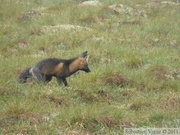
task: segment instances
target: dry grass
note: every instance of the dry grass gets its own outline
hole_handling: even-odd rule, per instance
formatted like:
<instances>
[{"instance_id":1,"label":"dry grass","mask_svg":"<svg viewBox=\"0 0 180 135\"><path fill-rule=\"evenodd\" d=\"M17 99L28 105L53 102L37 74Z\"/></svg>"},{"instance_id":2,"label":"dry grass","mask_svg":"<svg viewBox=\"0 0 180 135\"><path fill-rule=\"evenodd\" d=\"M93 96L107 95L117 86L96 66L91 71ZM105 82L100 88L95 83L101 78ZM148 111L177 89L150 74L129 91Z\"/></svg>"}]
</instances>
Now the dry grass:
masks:
<instances>
[{"instance_id":1,"label":"dry grass","mask_svg":"<svg viewBox=\"0 0 180 135\"><path fill-rule=\"evenodd\" d=\"M131 80L131 79L123 74L124 73L118 72L115 72L111 73L107 73L107 74L102 76L101 79L99 79L95 82L100 83L105 83L110 85L114 85L123 87L129 84Z\"/></svg>"},{"instance_id":2,"label":"dry grass","mask_svg":"<svg viewBox=\"0 0 180 135\"><path fill-rule=\"evenodd\" d=\"M157 64L158 65L155 65L151 67L150 67L149 71L149 75L152 76L154 76L152 77L156 79L154 80L163 80L167 79L168 76L172 76L171 73L166 66Z\"/></svg>"}]
</instances>

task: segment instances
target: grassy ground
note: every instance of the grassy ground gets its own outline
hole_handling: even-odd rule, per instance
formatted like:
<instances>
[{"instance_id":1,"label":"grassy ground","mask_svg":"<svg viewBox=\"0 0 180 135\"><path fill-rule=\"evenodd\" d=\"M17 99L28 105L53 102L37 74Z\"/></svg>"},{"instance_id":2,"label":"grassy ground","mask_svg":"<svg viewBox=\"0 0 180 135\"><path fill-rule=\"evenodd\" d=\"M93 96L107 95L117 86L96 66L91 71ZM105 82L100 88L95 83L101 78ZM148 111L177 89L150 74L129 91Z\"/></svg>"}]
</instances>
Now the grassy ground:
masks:
<instances>
[{"instance_id":1,"label":"grassy ground","mask_svg":"<svg viewBox=\"0 0 180 135\"><path fill-rule=\"evenodd\" d=\"M2 0L0 6L0 80L0 134L40 134L44 135L52 134L57 135L64 134L113 134L122 134L125 127L180 127L180 31L180 6L178 1L172 0L166 1L160 0L156 1L136 0L131 1L121 0L103 0L101 6L79 6L81 0L53 0L49 1L43 0ZM89 65L92 71L89 75L81 71L67 79L71 87L58 86L54 78L49 84L36 84L34 80L30 80L25 84L18 84L17 79L19 72L25 68L33 65L38 61L44 58L51 57L70 58L78 55L87 50L90 56ZM81 29L65 29L60 26L65 24L69 24L84 27ZM123 4L124 6L121 12L108 7L114 4Z\"/></svg>"}]
</instances>

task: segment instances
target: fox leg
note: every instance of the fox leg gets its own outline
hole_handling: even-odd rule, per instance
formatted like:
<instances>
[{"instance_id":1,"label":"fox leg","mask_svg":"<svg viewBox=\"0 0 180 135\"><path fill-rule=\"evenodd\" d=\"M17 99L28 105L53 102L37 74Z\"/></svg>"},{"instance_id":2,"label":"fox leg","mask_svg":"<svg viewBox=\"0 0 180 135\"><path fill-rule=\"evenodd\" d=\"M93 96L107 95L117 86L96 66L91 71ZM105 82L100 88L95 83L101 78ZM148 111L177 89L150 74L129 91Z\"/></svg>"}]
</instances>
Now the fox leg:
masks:
<instances>
[{"instance_id":1,"label":"fox leg","mask_svg":"<svg viewBox=\"0 0 180 135\"><path fill-rule=\"evenodd\" d=\"M34 66L31 70L33 77L39 80L40 81L45 82L46 80L45 76L43 75L45 74L42 74L39 68L35 67Z\"/></svg>"},{"instance_id":2,"label":"fox leg","mask_svg":"<svg viewBox=\"0 0 180 135\"><path fill-rule=\"evenodd\" d=\"M63 82L65 86L69 86L67 82L66 78L62 78Z\"/></svg>"},{"instance_id":3,"label":"fox leg","mask_svg":"<svg viewBox=\"0 0 180 135\"><path fill-rule=\"evenodd\" d=\"M45 78L46 82L50 82L52 79L52 75L46 75Z\"/></svg>"},{"instance_id":4,"label":"fox leg","mask_svg":"<svg viewBox=\"0 0 180 135\"><path fill-rule=\"evenodd\" d=\"M65 86L69 86L68 85L66 78L57 77L57 81L59 85L63 82Z\"/></svg>"},{"instance_id":5,"label":"fox leg","mask_svg":"<svg viewBox=\"0 0 180 135\"><path fill-rule=\"evenodd\" d=\"M20 83L26 83L28 78L32 77L32 73L31 75L30 71L32 67L30 67L26 69L21 72L18 78Z\"/></svg>"},{"instance_id":6,"label":"fox leg","mask_svg":"<svg viewBox=\"0 0 180 135\"><path fill-rule=\"evenodd\" d=\"M57 77L57 83L60 85L62 82L62 78L61 77Z\"/></svg>"}]
</instances>

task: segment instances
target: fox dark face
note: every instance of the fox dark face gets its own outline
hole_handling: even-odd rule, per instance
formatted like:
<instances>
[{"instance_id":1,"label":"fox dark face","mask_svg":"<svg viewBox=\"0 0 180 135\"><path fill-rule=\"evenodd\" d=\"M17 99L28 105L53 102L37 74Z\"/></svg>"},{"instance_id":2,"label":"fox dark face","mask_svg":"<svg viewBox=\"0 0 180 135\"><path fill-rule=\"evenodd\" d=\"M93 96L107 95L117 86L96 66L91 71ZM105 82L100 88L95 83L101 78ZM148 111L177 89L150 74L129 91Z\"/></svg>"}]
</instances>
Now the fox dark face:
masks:
<instances>
[{"instance_id":1,"label":"fox dark face","mask_svg":"<svg viewBox=\"0 0 180 135\"><path fill-rule=\"evenodd\" d=\"M84 71L88 73L88 72L92 72L91 71L88 66L88 60L89 56L87 51L83 53L82 54L80 58L80 62L79 69Z\"/></svg>"},{"instance_id":2,"label":"fox dark face","mask_svg":"<svg viewBox=\"0 0 180 135\"><path fill-rule=\"evenodd\" d=\"M81 68L80 70L82 70L86 72L86 73L91 72L91 71L88 66L88 64L86 64L82 67Z\"/></svg>"}]
</instances>

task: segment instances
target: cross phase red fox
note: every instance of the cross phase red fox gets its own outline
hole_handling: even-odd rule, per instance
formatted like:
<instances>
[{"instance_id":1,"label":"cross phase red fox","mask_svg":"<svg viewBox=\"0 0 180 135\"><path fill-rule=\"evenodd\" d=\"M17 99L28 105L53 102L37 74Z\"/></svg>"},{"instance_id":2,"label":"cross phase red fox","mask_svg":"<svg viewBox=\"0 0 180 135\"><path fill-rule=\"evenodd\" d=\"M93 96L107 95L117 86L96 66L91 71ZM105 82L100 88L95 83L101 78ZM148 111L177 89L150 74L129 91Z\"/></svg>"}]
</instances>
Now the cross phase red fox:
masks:
<instances>
[{"instance_id":1,"label":"cross phase red fox","mask_svg":"<svg viewBox=\"0 0 180 135\"><path fill-rule=\"evenodd\" d=\"M23 83L27 82L27 79L31 77L38 79L38 80L44 82L50 82L53 76L57 78L58 85L59 84L61 84L63 82L65 86L69 86L68 85L66 78L78 71L81 70L87 72L91 72L91 71L88 66L88 51L85 51L79 56L69 59L50 58L49 58L42 60L35 64L35 66L27 68L21 72L18 78L19 80L19 82Z\"/></svg>"}]
</instances>

